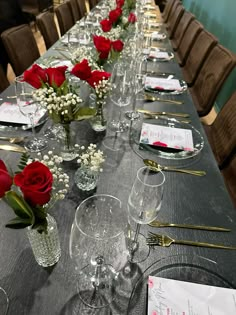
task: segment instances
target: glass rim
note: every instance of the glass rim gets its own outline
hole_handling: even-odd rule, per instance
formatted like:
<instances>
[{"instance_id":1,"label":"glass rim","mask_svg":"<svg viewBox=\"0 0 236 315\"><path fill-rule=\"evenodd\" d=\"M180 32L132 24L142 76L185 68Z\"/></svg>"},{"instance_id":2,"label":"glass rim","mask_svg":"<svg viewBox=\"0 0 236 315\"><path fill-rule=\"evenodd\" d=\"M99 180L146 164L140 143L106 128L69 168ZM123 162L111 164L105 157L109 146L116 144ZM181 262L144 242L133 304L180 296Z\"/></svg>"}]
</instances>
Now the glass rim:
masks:
<instances>
[{"instance_id":1,"label":"glass rim","mask_svg":"<svg viewBox=\"0 0 236 315\"><path fill-rule=\"evenodd\" d=\"M163 172L161 170L155 173L161 173L163 178L161 182L158 184L148 184L143 181L140 177L140 172L145 169L149 170L150 172L151 170L148 166L144 166L140 168L139 168L136 175L137 179L142 183L149 187L158 187L163 185L165 181L165 176Z\"/></svg>"}]
</instances>

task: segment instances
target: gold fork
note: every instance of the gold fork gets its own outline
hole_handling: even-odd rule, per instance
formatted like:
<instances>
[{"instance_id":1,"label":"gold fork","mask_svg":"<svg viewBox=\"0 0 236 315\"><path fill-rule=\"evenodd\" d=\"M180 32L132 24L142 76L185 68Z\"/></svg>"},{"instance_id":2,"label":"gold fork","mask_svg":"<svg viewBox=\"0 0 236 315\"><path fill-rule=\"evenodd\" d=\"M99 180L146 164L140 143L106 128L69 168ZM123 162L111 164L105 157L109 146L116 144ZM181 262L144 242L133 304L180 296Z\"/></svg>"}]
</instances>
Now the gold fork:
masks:
<instances>
[{"instance_id":1,"label":"gold fork","mask_svg":"<svg viewBox=\"0 0 236 315\"><path fill-rule=\"evenodd\" d=\"M178 101L169 99L165 99L157 97L156 97L149 95L145 94L145 100L150 101L154 102L152 101L166 102L179 105L185 103L182 101Z\"/></svg>"},{"instance_id":2,"label":"gold fork","mask_svg":"<svg viewBox=\"0 0 236 315\"><path fill-rule=\"evenodd\" d=\"M164 247L168 247L172 244L178 244L196 246L203 247L218 248L225 249L236 250L236 246L224 246L226 245L208 243L200 242L185 240L176 240L166 235L154 234L156 233L149 232L149 236L150 235L146 240L147 245L152 246L158 245Z\"/></svg>"},{"instance_id":3,"label":"gold fork","mask_svg":"<svg viewBox=\"0 0 236 315\"><path fill-rule=\"evenodd\" d=\"M149 167L150 167L151 170L156 171L158 172L162 170L165 171L171 171L184 173L199 176L205 176L206 174L206 172L204 171L194 170L184 169L172 167L167 166L163 166L159 164L152 160L148 159L143 159L144 164Z\"/></svg>"}]
</instances>

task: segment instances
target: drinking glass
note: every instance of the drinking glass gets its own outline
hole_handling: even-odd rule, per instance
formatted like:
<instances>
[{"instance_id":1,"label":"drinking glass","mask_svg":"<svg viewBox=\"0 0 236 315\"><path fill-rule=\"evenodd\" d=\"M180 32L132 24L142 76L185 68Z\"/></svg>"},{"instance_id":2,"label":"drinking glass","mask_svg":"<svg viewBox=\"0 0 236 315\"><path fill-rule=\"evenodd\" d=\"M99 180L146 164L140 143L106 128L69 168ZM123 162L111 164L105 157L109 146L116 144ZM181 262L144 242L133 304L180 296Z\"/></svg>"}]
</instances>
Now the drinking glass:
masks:
<instances>
[{"instance_id":1,"label":"drinking glass","mask_svg":"<svg viewBox=\"0 0 236 315\"><path fill-rule=\"evenodd\" d=\"M0 286L0 314L5 315L6 315L8 310L9 304L9 299L7 295L5 290Z\"/></svg>"},{"instance_id":2,"label":"drinking glass","mask_svg":"<svg viewBox=\"0 0 236 315\"><path fill-rule=\"evenodd\" d=\"M130 257L130 262L138 262L142 261L146 259L149 253L149 248L146 244L146 238L139 233L142 224L148 224L155 220L161 208L165 178L163 172L156 172L145 166L139 169L132 187L128 200L128 205L129 221L130 223L128 231L130 244L129 243ZM136 224L136 229L133 236L131 229L132 221L133 220Z\"/></svg>"},{"instance_id":3,"label":"drinking glass","mask_svg":"<svg viewBox=\"0 0 236 315\"><path fill-rule=\"evenodd\" d=\"M74 221L72 225L70 239L70 255L75 263L77 272L77 287L80 299L87 305L94 308L102 308L110 304L116 296L119 288L120 279L119 274L127 262L128 258L128 250L126 247L126 236L124 231L127 221L125 214L122 208L121 201L114 196L103 194L92 196L84 200L77 208Z\"/></svg>"},{"instance_id":4,"label":"drinking glass","mask_svg":"<svg viewBox=\"0 0 236 315\"><path fill-rule=\"evenodd\" d=\"M37 101L34 100L32 94L35 89L30 85L27 82L23 81L23 76L22 76L15 78L15 89L17 101L17 104L21 113L25 116L29 118L32 129L32 137L27 141L26 141L24 145L27 150L31 152L38 152L44 150L47 146L47 142L45 138L39 137L36 136L35 127L35 121L36 113L40 110L40 106Z\"/></svg>"}]
</instances>

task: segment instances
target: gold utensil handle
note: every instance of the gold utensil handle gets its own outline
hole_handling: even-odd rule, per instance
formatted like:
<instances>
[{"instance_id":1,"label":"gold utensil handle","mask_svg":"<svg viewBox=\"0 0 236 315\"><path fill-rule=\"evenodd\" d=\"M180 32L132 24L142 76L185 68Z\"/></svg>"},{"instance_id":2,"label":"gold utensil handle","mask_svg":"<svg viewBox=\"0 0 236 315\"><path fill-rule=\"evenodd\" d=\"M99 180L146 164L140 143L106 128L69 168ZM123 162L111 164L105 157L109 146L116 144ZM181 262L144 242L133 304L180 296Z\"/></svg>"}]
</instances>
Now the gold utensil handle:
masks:
<instances>
[{"instance_id":1,"label":"gold utensil handle","mask_svg":"<svg viewBox=\"0 0 236 315\"><path fill-rule=\"evenodd\" d=\"M179 101L167 99L163 99L155 97L153 99L157 101L166 102L181 105L179 104L183 104L183 101Z\"/></svg>"},{"instance_id":2,"label":"gold utensil handle","mask_svg":"<svg viewBox=\"0 0 236 315\"><path fill-rule=\"evenodd\" d=\"M8 151L12 151L21 153L25 153L28 151L22 147L15 145L6 145L0 144L0 149Z\"/></svg>"},{"instance_id":3,"label":"gold utensil handle","mask_svg":"<svg viewBox=\"0 0 236 315\"><path fill-rule=\"evenodd\" d=\"M206 174L206 172L204 171L193 170L183 169L168 167L163 167L163 170L168 171L173 171L189 174L199 176L205 176Z\"/></svg>"},{"instance_id":4,"label":"gold utensil handle","mask_svg":"<svg viewBox=\"0 0 236 315\"><path fill-rule=\"evenodd\" d=\"M189 245L194 246L203 247L216 248L225 249L236 250L236 246L227 246L218 244L206 243L202 242L198 242L183 240L173 240L174 243L177 244Z\"/></svg>"},{"instance_id":5,"label":"gold utensil handle","mask_svg":"<svg viewBox=\"0 0 236 315\"><path fill-rule=\"evenodd\" d=\"M216 231L225 232L229 232L232 230L230 229L221 227L209 226L196 225L184 224L178 224L172 223L160 222L155 220L149 224L149 226L156 227L176 227L180 228L195 229L201 230Z\"/></svg>"},{"instance_id":6,"label":"gold utensil handle","mask_svg":"<svg viewBox=\"0 0 236 315\"><path fill-rule=\"evenodd\" d=\"M164 112L158 112L160 113L156 113L159 114L164 115L177 117L188 118L189 116L189 114L182 113L178 113ZM155 114L155 112L152 112L152 114Z\"/></svg>"}]
</instances>

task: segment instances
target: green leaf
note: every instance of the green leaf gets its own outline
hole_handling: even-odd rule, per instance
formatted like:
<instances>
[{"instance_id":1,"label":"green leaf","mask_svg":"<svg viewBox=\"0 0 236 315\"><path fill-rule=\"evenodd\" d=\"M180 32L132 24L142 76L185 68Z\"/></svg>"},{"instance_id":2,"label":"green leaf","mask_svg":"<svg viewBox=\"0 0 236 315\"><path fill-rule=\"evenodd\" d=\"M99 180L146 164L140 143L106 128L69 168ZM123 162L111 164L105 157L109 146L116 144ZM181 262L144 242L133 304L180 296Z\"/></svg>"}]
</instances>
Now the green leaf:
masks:
<instances>
[{"instance_id":1,"label":"green leaf","mask_svg":"<svg viewBox=\"0 0 236 315\"><path fill-rule=\"evenodd\" d=\"M27 218L29 219L25 219L17 217L15 218L10 220L5 226L9 228L17 229L21 229L31 225L32 224L31 219Z\"/></svg>"},{"instance_id":2,"label":"green leaf","mask_svg":"<svg viewBox=\"0 0 236 315\"><path fill-rule=\"evenodd\" d=\"M34 213L35 217L41 219L45 219L47 215L46 209L45 209L41 207L35 207L34 209Z\"/></svg>"},{"instance_id":3,"label":"green leaf","mask_svg":"<svg viewBox=\"0 0 236 315\"><path fill-rule=\"evenodd\" d=\"M89 119L93 117L96 113L96 109L87 107L81 107L75 114L75 115L74 119L78 121L80 120Z\"/></svg>"},{"instance_id":4,"label":"green leaf","mask_svg":"<svg viewBox=\"0 0 236 315\"><path fill-rule=\"evenodd\" d=\"M32 220L34 220L34 214L31 208L30 207L23 198L23 197L17 194L16 192L12 191L8 191L7 193L6 191L5 198L6 202L11 206L13 210L16 214L17 215L23 218L27 217L26 216Z\"/></svg>"}]
</instances>

